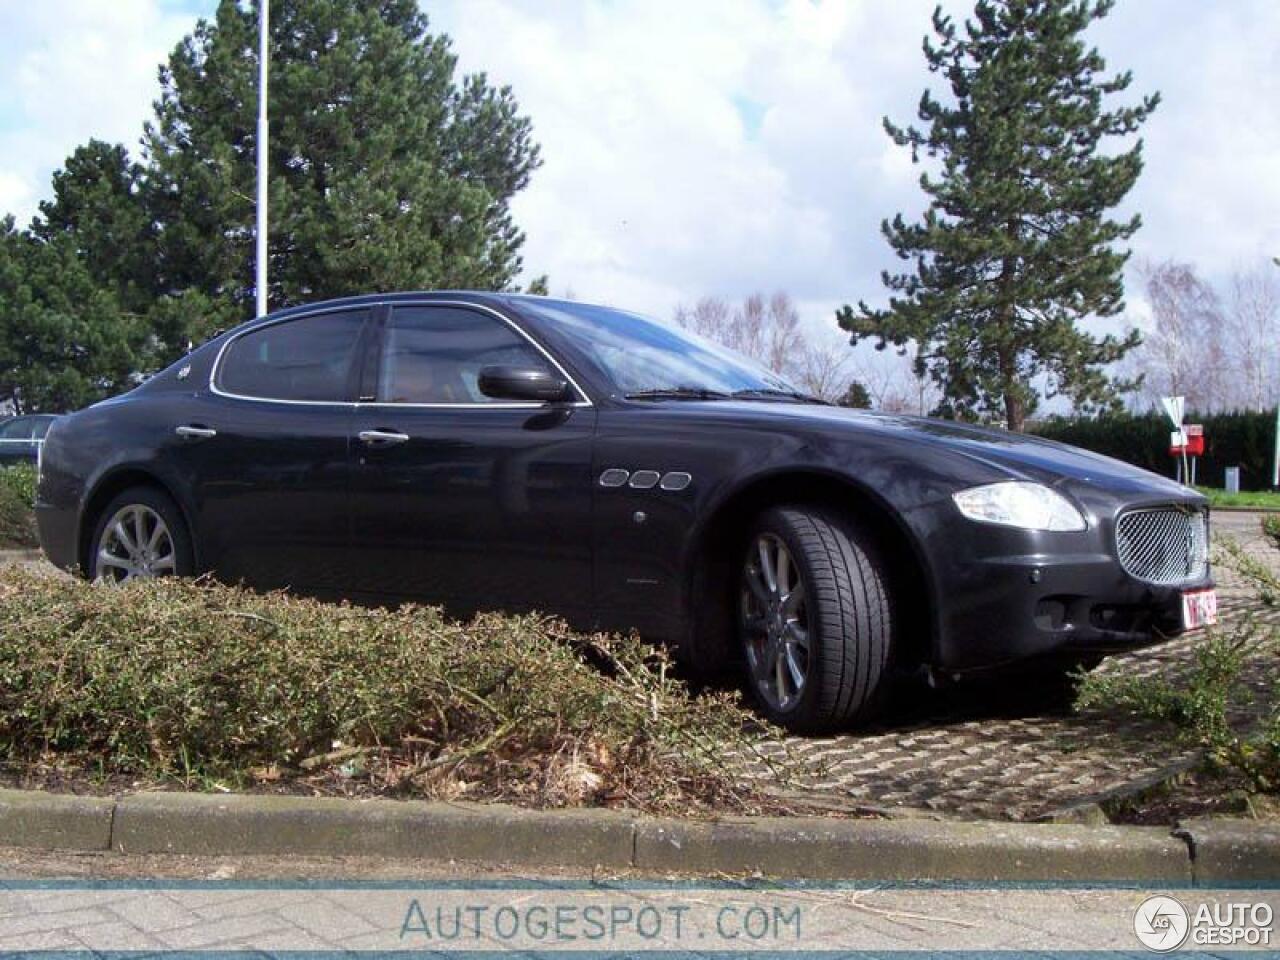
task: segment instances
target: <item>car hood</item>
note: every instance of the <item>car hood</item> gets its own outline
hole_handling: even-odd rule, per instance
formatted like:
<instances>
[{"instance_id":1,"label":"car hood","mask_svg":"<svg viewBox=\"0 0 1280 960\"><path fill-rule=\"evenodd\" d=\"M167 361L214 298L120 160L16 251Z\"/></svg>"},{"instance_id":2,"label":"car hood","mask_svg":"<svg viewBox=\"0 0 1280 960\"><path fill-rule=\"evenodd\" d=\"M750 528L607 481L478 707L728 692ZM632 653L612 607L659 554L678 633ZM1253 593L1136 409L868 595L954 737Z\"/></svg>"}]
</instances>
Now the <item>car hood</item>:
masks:
<instances>
[{"instance_id":1,"label":"car hood","mask_svg":"<svg viewBox=\"0 0 1280 960\"><path fill-rule=\"evenodd\" d=\"M770 403L735 403L731 406L750 416L792 420L797 428L803 423L843 433L895 435L908 444L932 447L985 464L1011 478L1032 480L1050 485L1066 484L1098 488L1114 492L1170 496L1182 500L1199 498L1195 491L1175 481L1127 463L1072 446L1032 436L937 419L889 414L812 404Z\"/></svg>"}]
</instances>

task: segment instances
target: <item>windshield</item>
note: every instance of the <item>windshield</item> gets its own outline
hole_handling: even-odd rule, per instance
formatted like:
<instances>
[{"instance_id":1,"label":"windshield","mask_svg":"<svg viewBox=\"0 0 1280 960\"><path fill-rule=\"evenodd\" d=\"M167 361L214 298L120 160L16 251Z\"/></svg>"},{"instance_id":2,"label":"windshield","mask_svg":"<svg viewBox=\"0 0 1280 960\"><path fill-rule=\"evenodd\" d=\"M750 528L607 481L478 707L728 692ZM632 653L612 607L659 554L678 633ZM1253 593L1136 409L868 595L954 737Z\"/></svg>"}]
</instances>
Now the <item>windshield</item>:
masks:
<instances>
[{"instance_id":1,"label":"windshield","mask_svg":"<svg viewBox=\"0 0 1280 960\"><path fill-rule=\"evenodd\" d=\"M744 356L672 324L615 309L567 302L521 299L522 307L554 323L556 332L568 339L576 349L587 356L610 378L617 394L628 395L671 392L702 393L709 395L729 395L753 392L799 394L799 389L783 377Z\"/></svg>"}]
</instances>

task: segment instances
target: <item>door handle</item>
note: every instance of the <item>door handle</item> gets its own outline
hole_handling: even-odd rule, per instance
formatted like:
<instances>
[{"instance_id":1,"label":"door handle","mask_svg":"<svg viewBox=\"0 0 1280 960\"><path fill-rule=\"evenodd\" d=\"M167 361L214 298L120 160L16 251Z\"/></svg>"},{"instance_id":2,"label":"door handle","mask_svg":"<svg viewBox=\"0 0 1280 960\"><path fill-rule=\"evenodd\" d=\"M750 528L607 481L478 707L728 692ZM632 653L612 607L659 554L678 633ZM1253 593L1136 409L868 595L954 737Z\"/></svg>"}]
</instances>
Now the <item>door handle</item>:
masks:
<instances>
[{"instance_id":1,"label":"door handle","mask_svg":"<svg viewBox=\"0 0 1280 960\"><path fill-rule=\"evenodd\" d=\"M217 432L215 429L194 425L185 425L175 428L176 435L185 440L205 440L213 438L217 436Z\"/></svg>"},{"instance_id":2,"label":"door handle","mask_svg":"<svg viewBox=\"0 0 1280 960\"><path fill-rule=\"evenodd\" d=\"M395 446L409 441L410 437L406 434L396 431L381 429L372 429L359 432L358 438L368 446L378 447Z\"/></svg>"}]
</instances>

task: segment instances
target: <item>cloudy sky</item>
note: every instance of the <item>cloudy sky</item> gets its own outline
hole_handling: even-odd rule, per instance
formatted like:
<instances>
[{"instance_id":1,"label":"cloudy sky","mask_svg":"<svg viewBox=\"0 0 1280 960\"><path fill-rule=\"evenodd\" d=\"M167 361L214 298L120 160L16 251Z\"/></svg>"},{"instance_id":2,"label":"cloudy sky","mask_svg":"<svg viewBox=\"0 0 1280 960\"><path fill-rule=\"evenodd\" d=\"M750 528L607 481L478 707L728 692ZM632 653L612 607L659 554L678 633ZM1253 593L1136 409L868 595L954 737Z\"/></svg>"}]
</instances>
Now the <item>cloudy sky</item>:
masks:
<instances>
[{"instance_id":1,"label":"cloudy sky","mask_svg":"<svg viewBox=\"0 0 1280 960\"><path fill-rule=\"evenodd\" d=\"M463 66L510 84L533 121L547 161L515 208L529 238L525 256L530 273L550 273L553 291L664 315L677 303L710 293L735 299L757 289L790 291L814 327L830 327L833 308L853 299L881 300L880 270L895 263L877 230L883 216L921 208L916 170L880 129L882 115L908 121L928 76L920 51L932 0L446 0L424 4L436 28L452 35ZM1146 127L1147 169L1126 205L1146 220L1133 245L1139 257L1193 260L1212 278L1280 253L1280 4L1272 0L1123 0L1092 35L1110 65L1134 71L1133 93L1160 90L1165 102ZM26 221L47 192L49 175L75 145L93 136L135 145L156 89L155 66L215 0L0 0L0 208Z\"/></svg>"}]
</instances>

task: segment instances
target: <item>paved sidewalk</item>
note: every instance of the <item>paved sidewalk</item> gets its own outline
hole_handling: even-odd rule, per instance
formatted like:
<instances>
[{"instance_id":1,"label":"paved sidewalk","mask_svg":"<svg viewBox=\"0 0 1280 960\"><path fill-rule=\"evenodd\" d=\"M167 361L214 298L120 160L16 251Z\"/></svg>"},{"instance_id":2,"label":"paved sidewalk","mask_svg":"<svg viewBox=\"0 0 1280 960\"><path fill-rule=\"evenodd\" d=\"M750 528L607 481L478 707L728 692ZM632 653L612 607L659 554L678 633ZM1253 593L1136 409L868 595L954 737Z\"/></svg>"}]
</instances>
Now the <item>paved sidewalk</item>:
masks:
<instances>
[{"instance_id":1,"label":"paved sidewalk","mask_svg":"<svg viewBox=\"0 0 1280 960\"><path fill-rule=\"evenodd\" d=\"M656 877L586 878L553 873L467 872L394 861L309 860L304 862L246 858L75 858L0 852L0 950L242 950L277 955L299 950L330 951L453 949L553 950L762 949L774 952L823 949L902 950L1118 950L1142 954L1134 929L1135 912L1153 891L1126 889L828 887L803 889L700 884L684 886ZM1280 892L1170 891L1193 915L1199 904L1231 901L1264 902L1280 912ZM111 876L111 883L40 885L39 878L86 873ZM590 904L603 908L604 936L594 940L591 924L573 921ZM452 940L442 936L462 909L464 934ZM555 907L562 907L560 939L555 938ZM147 887L130 887L130 877L148 877ZM552 919L550 931L539 938L541 918ZM324 876L343 878L331 886L313 879ZM479 938L468 937L475 917ZM271 883L278 876L293 883Z\"/></svg>"},{"instance_id":2,"label":"paved sidewalk","mask_svg":"<svg viewBox=\"0 0 1280 960\"><path fill-rule=\"evenodd\" d=\"M824 795L831 805L936 817L1029 820L1051 816L1161 779L1196 759L1193 753L1170 748L1167 726L1142 723L1120 714L1073 715L1065 705L1046 709L1031 689L987 685L974 690L930 691L921 687L902 691L912 701L898 706L877 730L822 738L790 738L765 750L785 759L793 780L789 789L812 799L815 792ZM1205 637L1201 634L1104 662L1100 670L1175 674L1187 668ZM1280 552L1262 534L1258 513L1215 514L1215 540L1230 535L1254 556L1280 573ZM1216 570L1224 623L1249 614L1262 622L1280 627L1280 607L1259 606L1237 574L1218 564ZM1264 706L1272 702L1280 666L1273 651L1260 658L1256 676ZM746 763L743 776L771 782L774 774L762 763Z\"/></svg>"}]
</instances>

